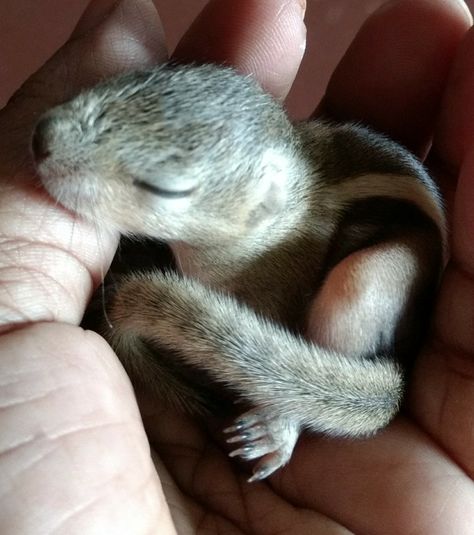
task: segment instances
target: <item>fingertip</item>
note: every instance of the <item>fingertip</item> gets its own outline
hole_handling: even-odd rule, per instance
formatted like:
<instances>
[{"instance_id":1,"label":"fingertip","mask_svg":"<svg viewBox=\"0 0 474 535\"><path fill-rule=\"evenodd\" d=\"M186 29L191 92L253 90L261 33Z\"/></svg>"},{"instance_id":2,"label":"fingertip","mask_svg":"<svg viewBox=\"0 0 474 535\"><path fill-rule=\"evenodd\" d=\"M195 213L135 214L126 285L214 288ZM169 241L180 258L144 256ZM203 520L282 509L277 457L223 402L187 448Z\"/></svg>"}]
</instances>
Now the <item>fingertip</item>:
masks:
<instances>
[{"instance_id":1,"label":"fingertip","mask_svg":"<svg viewBox=\"0 0 474 535\"><path fill-rule=\"evenodd\" d=\"M282 100L288 92L295 77L304 52L306 40L306 31L304 23L305 0L242 0L238 2L228 2L220 0L211 0L194 22L175 50L174 57L183 61L203 61L234 65L240 72L253 75L265 89Z\"/></svg>"}]
</instances>

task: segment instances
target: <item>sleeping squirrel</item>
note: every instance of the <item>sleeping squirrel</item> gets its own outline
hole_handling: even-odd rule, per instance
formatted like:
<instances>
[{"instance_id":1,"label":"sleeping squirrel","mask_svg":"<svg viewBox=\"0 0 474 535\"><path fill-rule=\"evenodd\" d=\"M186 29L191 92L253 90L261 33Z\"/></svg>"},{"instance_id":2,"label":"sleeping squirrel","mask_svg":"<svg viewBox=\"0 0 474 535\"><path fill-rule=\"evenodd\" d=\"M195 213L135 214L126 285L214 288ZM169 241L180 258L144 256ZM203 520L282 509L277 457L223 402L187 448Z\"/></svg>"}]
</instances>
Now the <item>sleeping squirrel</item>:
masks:
<instances>
[{"instance_id":1,"label":"sleeping squirrel","mask_svg":"<svg viewBox=\"0 0 474 535\"><path fill-rule=\"evenodd\" d=\"M155 270L130 274L115 288L107 310L109 319L102 331L134 379L151 385L161 397L173 405L201 415L214 410L203 381L192 383L195 371L249 407L224 432L235 448L230 455L257 461L250 481L263 479L288 462L301 431L306 430L347 437L368 436L387 425L400 408L408 366L422 341L445 255L446 239L445 220L439 192L419 161L401 146L364 126L313 120L291 124L280 104L260 89L256 82L222 66L165 64L146 71L128 73L104 82L41 116L31 142L36 168L46 190L64 206L97 223L130 236L146 236L165 241L172 249L178 270Z\"/></svg>"}]
</instances>

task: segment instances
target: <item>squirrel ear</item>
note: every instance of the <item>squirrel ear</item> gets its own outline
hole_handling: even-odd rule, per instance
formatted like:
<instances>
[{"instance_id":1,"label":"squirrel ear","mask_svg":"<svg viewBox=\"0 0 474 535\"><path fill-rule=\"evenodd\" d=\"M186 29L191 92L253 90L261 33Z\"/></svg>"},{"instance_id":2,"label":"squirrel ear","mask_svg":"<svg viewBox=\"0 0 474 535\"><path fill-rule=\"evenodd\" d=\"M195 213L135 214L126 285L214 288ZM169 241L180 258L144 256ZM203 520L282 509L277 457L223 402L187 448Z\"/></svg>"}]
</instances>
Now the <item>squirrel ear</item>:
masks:
<instances>
[{"instance_id":1,"label":"squirrel ear","mask_svg":"<svg viewBox=\"0 0 474 535\"><path fill-rule=\"evenodd\" d=\"M279 181L272 181L269 186L261 203L262 206L269 215L274 215L280 212L284 209L286 203L287 193L285 188L283 184Z\"/></svg>"},{"instance_id":2,"label":"squirrel ear","mask_svg":"<svg viewBox=\"0 0 474 535\"><path fill-rule=\"evenodd\" d=\"M268 149L262 156L261 166L262 172L260 180L255 192L256 203L250 213L247 223L254 228L273 218L280 213L284 209L287 202L291 166L289 157L281 151L274 149Z\"/></svg>"}]
</instances>

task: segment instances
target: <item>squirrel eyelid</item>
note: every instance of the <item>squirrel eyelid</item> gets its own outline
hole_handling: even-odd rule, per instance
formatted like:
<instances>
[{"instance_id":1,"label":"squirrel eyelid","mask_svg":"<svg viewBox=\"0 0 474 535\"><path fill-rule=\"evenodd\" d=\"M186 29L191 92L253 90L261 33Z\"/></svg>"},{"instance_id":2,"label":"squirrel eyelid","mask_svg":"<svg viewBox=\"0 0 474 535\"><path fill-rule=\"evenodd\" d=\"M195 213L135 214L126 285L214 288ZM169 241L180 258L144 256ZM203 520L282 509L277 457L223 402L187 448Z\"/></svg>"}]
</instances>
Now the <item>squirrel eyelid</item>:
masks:
<instances>
[{"instance_id":1,"label":"squirrel eyelid","mask_svg":"<svg viewBox=\"0 0 474 535\"><path fill-rule=\"evenodd\" d=\"M171 190L160 187L149 183L149 182L137 179L133 180L134 185L143 190L151 193L158 196L166 198L181 198L185 197L189 195L196 189L195 187L184 190L176 191Z\"/></svg>"}]
</instances>

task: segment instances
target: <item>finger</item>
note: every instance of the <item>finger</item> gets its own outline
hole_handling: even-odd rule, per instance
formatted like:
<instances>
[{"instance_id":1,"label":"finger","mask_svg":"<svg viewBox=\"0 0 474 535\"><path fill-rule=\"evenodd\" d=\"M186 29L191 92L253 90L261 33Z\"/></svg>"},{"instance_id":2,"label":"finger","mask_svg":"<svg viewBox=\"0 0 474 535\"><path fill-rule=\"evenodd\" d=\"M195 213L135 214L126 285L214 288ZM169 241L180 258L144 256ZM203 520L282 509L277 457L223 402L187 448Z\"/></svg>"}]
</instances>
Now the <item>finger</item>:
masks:
<instances>
[{"instance_id":1,"label":"finger","mask_svg":"<svg viewBox=\"0 0 474 535\"><path fill-rule=\"evenodd\" d=\"M471 123L474 118L474 78L473 74L474 40L474 31L471 30L460 47L447 86L441 109L441 116L434 142L434 159L452 172L452 177L460 175L454 197L451 239L451 250L452 260L445 273L441 287L434 322L435 340L422 355L417 364L411 396L411 410L417 419L465 469L470 475L474 476L474 461L472 454L474 443L472 432L474 425L474 415L472 409L474 401L474 219L472 207L474 202L474 129Z\"/></svg>"},{"instance_id":2,"label":"finger","mask_svg":"<svg viewBox=\"0 0 474 535\"><path fill-rule=\"evenodd\" d=\"M436 159L455 174L460 167L474 138L474 28L471 28L460 46L452 69L450 73L441 107L441 111L435 135L433 151Z\"/></svg>"},{"instance_id":3,"label":"finger","mask_svg":"<svg viewBox=\"0 0 474 535\"><path fill-rule=\"evenodd\" d=\"M474 446L474 437L472 433L474 426L474 414L472 410L474 403L474 220L472 208L474 201L474 143L471 143L471 149L462 167L455 198L452 239L453 258L444 275L434 321L435 340L426 349L417 363L411 392L410 407L417 420L470 475L474 478L474 460L472 453ZM472 113L472 109L466 108L466 114Z\"/></svg>"},{"instance_id":4,"label":"finger","mask_svg":"<svg viewBox=\"0 0 474 535\"><path fill-rule=\"evenodd\" d=\"M255 76L264 88L280 99L284 99L292 84L304 52L306 31L303 20L305 7L305 0L242 0L238 2L211 0L198 17L180 43L174 53L175 58L185 61L206 61L233 65L241 72Z\"/></svg>"},{"instance_id":5,"label":"finger","mask_svg":"<svg viewBox=\"0 0 474 535\"><path fill-rule=\"evenodd\" d=\"M57 324L40 324L2 336L0 340L0 424L2 431L0 439L0 533L98 533L131 534L150 533L175 534L162 491L151 461L148 444L130 384L112 351L99 336L75 327Z\"/></svg>"},{"instance_id":6,"label":"finger","mask_svg":"<svg viewBox=\"0 0 474 535\"><path fill-rule=\"evenodd\" d=\"M337 119L354 120L369 124L395 138L414 150L419 150L424 147L431 135L442 93L455 51L471 22L470 16L464 3L459 0L395 0L385 5L373 14L363 26L332 76L328 86L322 109Z\"/></svg>"}]
</instances>

